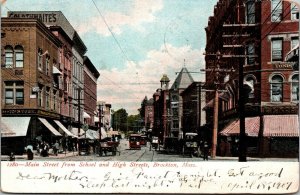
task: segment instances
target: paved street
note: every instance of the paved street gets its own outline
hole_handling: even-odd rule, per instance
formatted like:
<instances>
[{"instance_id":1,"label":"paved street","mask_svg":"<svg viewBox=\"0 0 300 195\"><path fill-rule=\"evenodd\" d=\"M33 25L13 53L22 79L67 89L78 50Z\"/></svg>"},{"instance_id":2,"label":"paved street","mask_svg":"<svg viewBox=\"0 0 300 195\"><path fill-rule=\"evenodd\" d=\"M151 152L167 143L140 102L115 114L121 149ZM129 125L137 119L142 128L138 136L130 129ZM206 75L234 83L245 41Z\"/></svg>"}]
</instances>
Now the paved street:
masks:
<instances>
[{"instance_id":1,"label":"paved street","mask_svg":"<svg viewBox=\"0 0 300 195\"><path fill-rule=\"evenodd\" d=\"M129 149L128 140L123 139L120 141L119 152L116 156L112 156L111 153L107 153L107 155L101 156L95 154L85 155L78 156L78 152L71 152L64 154L59 154L57 157L50 153L49 157L43 157L35 155L33 160L36 161L58 161L56 160L63 161L146 161L153 162L151 161L164 162L168 161L179 162L183 162L187 161L192 162L206 162L202 158L194 157L192 158L188 156L184 156L177 154L167 154L162 150L158 151L150 150L150 145L148 142L147 146L142 146L141 150L137 150ZM282 161L287 162L296 162L300 161L296 158L252 158L248 157L246 161L271 161L278 162ZM233 161L237 162L239 157L218 157L218 156L214 159L209 159L209 161ZM16 161L22 161L27 160L27 155L21 156L16 156ZM1 160L6 161L8 160L8 156L2 156Z\"/></svg>"}]
</instances>

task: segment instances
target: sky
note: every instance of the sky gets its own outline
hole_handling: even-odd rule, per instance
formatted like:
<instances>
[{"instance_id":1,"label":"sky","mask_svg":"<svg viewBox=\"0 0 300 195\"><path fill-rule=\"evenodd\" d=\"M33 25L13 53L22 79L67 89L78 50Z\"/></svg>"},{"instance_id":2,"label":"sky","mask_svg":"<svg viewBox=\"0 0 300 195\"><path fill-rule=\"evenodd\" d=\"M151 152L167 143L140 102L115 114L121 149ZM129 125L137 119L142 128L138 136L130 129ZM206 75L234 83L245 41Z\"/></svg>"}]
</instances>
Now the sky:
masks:
<instances>
[{"instance_id":1,"label":"sky","mask_svg":"<svg viewBox=\"0 0 300 195\"><path fill-rule=\"evenodd\" d=\"M209 16L213 15L213 9L218 0L21 0L7 0L2 7L2 16L6 16L8 11L62 11L73 27L77 31L87 47L87 55L100 73L100 76L97 83L97 100L112 104L112 109L117 110L121 108L126 109L129 114L137 114L145 95L150 99L155 91L160 87L160 80L163 74L167 74L170 79L170 86L172 85L179 71L185 66L190 72L195 81L204 81L204 74L199 71L205 66L204 55L206 40L205 28L207 24Z\"/></svg>"}]
</instances>

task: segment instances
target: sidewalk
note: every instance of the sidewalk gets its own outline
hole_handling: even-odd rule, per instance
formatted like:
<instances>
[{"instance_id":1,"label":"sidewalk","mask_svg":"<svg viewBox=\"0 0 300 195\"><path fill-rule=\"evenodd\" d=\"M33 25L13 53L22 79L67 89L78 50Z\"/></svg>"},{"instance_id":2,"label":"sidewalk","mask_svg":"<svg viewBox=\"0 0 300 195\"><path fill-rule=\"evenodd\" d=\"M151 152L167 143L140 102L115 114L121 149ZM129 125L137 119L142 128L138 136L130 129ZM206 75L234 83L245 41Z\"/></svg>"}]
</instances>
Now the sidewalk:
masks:
<instances>
[{"instance_id":1,"label":"sidewalk","mask_svg":"<svg viewBox=\"0 0 300 195\"><path fill-rule=\"evenodd\" d=\"M34 161L36 159L41 159L46 160L50 158L53 159L60 159L73 156L78 156L78 151L74 152L73 151L69 152L69 151L65 153L59 153L57 156L51 153L50 153L48 157L44 157L40 156L41 155L36 153L38 152L34 151L34 159L33 157ZM27 160L27 154L22 154L24 155L15 155L15 160ZM9 156L7 155L1 155L1 161L9 161Z\"/></svg>"}]
</instances>

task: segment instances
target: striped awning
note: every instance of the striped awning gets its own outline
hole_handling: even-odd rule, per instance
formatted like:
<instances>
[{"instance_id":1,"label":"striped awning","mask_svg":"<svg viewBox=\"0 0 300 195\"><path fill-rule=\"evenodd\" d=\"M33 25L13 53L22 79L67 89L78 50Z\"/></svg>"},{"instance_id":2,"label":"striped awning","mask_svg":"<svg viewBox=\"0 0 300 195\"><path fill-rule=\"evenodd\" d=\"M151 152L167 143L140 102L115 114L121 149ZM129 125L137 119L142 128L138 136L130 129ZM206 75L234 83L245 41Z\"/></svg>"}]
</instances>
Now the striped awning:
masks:
<instances>
[{"instance_id":1,"label":"striped awning","mask_svg":"<svg viewBox=\"0 0 300 195\"><path fill-rule=\"evenodd\" d=\"M0 126L1 133L1 137L11 137L26 136L27 134L28 128L30 121L31 118L29 117L1 117Z\"/></svg>"},{"instance_id":2,"label":"striped awning","mask_svg":"<svg viewBox=\"0 0 300 195\"><path fill-rule=\"evenodd\" d=\"M260 124L259 117L247 117L249 118L245 118L245 130L246 136L254 137L258 137L258 135ZM225 136L232 136L239 135L240 131L240 123L239 118L231 123L220 132L219 134Z\"/></svg>"},{"instance_id":3,"label":"striped awning","mask_svg":"<svg viewBox=\"0 0 300 195\"><path fill-rule=\"evenodd\" d=\"M264 118L264 131L263 136L266 137L299 137L299 122L298 115L265 115Z\"/></svg>"}]
</instances>

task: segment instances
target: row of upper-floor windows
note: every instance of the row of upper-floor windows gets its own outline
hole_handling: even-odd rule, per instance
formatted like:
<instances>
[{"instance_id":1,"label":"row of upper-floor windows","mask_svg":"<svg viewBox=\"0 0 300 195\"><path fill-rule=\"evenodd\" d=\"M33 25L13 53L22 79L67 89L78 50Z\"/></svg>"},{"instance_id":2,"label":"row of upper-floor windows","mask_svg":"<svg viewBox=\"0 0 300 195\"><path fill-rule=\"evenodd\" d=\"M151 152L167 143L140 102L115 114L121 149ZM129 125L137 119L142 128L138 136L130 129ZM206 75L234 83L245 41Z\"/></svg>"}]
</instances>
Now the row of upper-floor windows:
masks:
<instances>
[{"instance_id":1,"label":"row of upper-floor windows","mask_svg":"<svg viewBox=\"0 0 300 195\"><path fill-rule=\"evenodd\" d=\"M272 38L271 41L271 61L284 61L284 53L283 49L284 47L284 43L283 38ZM291 48L289 49L292 49L296 47L298 45L299 41L298 37L291 37L290 44Z\"/></svg>"},{"instance_id":2,"label":"row of upper-floor windows","mask_svg":"<svg viewBox=\"0 0 300 195\"><path fill-rule=\"evenodd\" d=\"M287 15L282 15L284 14L283 5L283 1L281 0L271 0L271 21L274 22L279 22L283 20L284 17L285 19ZM246 0L245 7L246 23L250 24L254 24L256 22L255 19L255 1L257 0L248 0L247 2ZM299 18L299 10L296 4L294 3L290 3L290 18L292 21L300 19Z\"/></svg>"},{"instance_id":3,"label":"row of upper-floor windows","mask_svg":"<svg viewBox=\"0 0 300 195\"><path fill-rule=\"evenodd\" d=\"M291 88L290 93L290 100L294 102L299 100L299 75L297 74L292 74L288 82L285 82L283 76L279 74L275 74L270 76L269 80L270 86L270 101L273 102L282 102L283 100L283 87L284 83L289 83ZM254 75L246 75L244 79L251 88L248 98L254 98L255 96L255 92L254 94L256 79Z\"/></svg>"},{"instance_id":4,"label":"row of upper-floor windows","mask_svg":"<svg viewBox=\"0 0 300 195\"><path fill-rule=\"evenodd\" d=\"M5 55L5 64L4 68L23 68L24 66L24 48L20 45L13 47L9 45L8 45L4 47ZM50 73L50 56L48 52L49 51L43 51L40 47L38 50L37 60L38 68L40 71L44 71L48 76ZM77 78L79 81L83 81L83 66L75 57L73 60L73 68L72 73L73 71L73 76ZM53 59L53 66L56 66L56 61L57 60Z\"/></svg>"},{"instance_id":5,"label":"row of upper-floor windows","mask_svg":"<svg viewBox=\"0 0 300 195\"><path fill-rule=\"evenodd\" d=\"M13 47L9 45L8 45L4 47L5 57L4 67L7 68L15 68L13 67L19 68L23 68L24 66L24 50L22 46L20 45L16 45L18 46Z\"/></svg>"},{"instance_id":6,"label":"row of upper-floor windows","mask_svg":"<svg viewBox=\"0 0 300 195\"><path fill-rule=\"evenodd\" d=\"M290 77L289 81L285 81L284 77L281 74L277 73L279 74L273 74L269 77L270 93L270 102L276 102L278 103L283 102L284 94L284 84L286 84L290 85L290 92L289 97L291 102L298 102L299 100L299 75L297 74L292 74ZM250 100L255 98L255 85L257 81L254 75L246 75L244 78L244 84L248 84L251 89L248 95L249 100ZM236 99L236 95L231 93L231 91L227 89L228 93L231 94L227 101L222 101L222 109L225 110L230 110L236 106L237 101ZM268 93L264 91L263 91L260 93Z\"/></svg>"},{"instance_id":7,"label":"row of upper-floor windows","mask_svg":"<svg viewBox=\"0 0 300 195\"><path fill-rule=\"evenodd\" d=\"M74 56L73 61L73 65L72 69L73 77L77 78L78 80L82 82L83 80L83 75L84 77L83 70L83 66Z\"/></svg>"},{"instance_id":8,"label":"row of upper-floor windows","mask_svg":"<svg viewBox=\"0 0 300 195\"><path fill-rule=\"evenodd\" d=\"M24 105L24 82L22 81L5 81L4 84L4 91L5 91L4 95L5 105ZM54 110L59 111L60 103L57 90L51 90L50 87L40 86L38 92L35 94L31 94L37 96L38 106L39 107L45 107L46 109L50 109Z\"/></svg>"},{"instance_id":9,"label":"row of upper-floor windows","mask_svg":"<svg viewBox=\"0 0 300 195\"><path fill-rule=\"evenodd\" d=\"M271 3L271 15L272 13L271 20L273 22L279 22L283 20L287 15L283 15L285 10L283 10L283 1L281 0L272 0ZM291 3L287 6L290 6L290 10L291 20L298 20L299 18L299 10L296 4L295 3ZM287 7L286 9L288 9Z\"/></svg>"}]
</instances>

